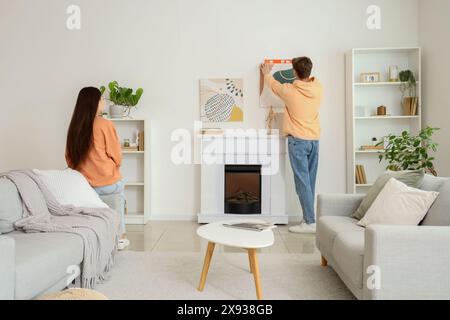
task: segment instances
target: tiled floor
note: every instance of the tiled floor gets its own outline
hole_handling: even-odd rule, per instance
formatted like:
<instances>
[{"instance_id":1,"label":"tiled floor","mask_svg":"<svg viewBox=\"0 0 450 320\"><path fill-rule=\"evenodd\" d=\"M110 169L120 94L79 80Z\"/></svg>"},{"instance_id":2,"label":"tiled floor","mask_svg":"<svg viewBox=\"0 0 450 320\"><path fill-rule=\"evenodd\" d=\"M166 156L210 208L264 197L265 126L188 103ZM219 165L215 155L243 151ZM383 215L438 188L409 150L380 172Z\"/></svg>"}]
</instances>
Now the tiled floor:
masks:
<instances>
[{"instance_id":1,"label":"tiled floor","mask_svg":"<svg viewBox=\"0 0 450 320\"><path fill-rule=\"evenodd\" d=\"M136 251L171 252L203 252L206 247L206 242L198 237L196 233L199 224L192 222L179 222L153 221L144 226L131 225L127 226L127 235L131 243L129 250ZM290 233L287 226L279 226L274 230L275 238L275 242L273 246L268 248L262 249L260 253L299 253L310 254L317 253L317 249L315 245L315 235L303 235ZM219 246L217 250L224 252L241 252L240 249Z\"/></svg>"}]
</instances>

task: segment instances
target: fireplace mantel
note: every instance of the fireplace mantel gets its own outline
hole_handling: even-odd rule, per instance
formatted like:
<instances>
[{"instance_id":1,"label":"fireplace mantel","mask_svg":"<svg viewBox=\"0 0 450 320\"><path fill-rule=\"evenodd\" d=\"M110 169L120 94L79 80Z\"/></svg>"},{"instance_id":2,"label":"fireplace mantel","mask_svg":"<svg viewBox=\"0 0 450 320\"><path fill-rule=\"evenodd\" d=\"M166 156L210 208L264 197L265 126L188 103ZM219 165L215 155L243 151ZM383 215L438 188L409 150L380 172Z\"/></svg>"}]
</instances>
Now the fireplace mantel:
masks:
<instances>
[{"instance_id":1,"label":"fireplace mantel","mask_svg":"<svg viewBox=\"0 0 450 320\"><path fill-rule=\"evenodd\" d=\"M285 169L286 145L285 138L277 135L255 136L232 135L212 136L201 136L201 155L202 159L201 170L201 210L198 216L198 223L207 223L222 220L241 218L253 218L266 220L278 224L288 224L288 218L285 206ZM269 170L261 176L261 214L251 215L225 214L224 194L225 190L225 165L258 165L267 166L268 163L277 163L278 169L274 172ZM223 144L223 148L211 148L211 143Z\"/></svg>"}]
</instances>

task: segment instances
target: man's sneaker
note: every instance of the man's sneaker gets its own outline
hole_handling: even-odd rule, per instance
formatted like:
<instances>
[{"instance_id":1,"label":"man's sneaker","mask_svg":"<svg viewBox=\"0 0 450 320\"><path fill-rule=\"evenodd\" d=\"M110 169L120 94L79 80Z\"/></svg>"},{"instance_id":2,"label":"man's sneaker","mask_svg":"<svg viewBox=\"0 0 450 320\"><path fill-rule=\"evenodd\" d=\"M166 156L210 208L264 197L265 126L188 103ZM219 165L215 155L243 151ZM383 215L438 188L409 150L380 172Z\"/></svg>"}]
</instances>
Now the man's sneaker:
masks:
<instances>
[{"instance_id":1,"label":"man's sneaker","mask_svg":"<svg viewBox=\"0 0 450 320\"><path fill-rule=\"evenodd\" d=\"M125 239L120 239L118 243L118 249L119 251L122 250L126 249L130 244L130 241L128 239L124 238Z\"/></svg>"},{"instance_id":2,"label":"man's sneaker","mask_svg":"<svg viewBox=\"0 0 450 320\"><path fill-rule=\"evenodd\" d=\"M315 234L316 232L316 225L315 223L311 224L307 224L303 222L299 225L293 226L289 228L289 231L293 233L306 234Z\"/></svg>"}]
</instances>

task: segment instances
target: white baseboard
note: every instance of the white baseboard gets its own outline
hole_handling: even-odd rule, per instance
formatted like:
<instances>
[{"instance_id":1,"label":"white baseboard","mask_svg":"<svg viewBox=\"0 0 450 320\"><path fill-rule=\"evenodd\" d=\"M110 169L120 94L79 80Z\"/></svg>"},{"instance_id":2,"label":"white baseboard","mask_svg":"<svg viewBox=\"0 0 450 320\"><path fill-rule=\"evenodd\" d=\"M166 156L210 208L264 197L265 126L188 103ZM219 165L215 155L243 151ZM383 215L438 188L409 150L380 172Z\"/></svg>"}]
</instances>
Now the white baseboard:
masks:
<instances>
[{"instance_id":1,"label":"white baseboard","mask_svg":"<svg viewBox=\"0 0 450 320\"><path fill-rule=\"evenodd\" d=\"M192 216L184 214L151 214L149 220L150 221L188 221L186 222L196 221L197 219L196 215L194 213Z\"/></svg>"},{"instance_id":2,"label":"white baseboard","mask_svg":"<svg viewBox=\"0 0 450 320\"><path fill-rule=\"evenodd\" d=\"M197 222L198 218L197 214L190 215L182 214L151 214L149 220L147 221L180 221L193 222L193 221ZM288 217L289 223L293 223L300 222L302 218L300 215L289 215Z\"/></svg>"}]
</instances>

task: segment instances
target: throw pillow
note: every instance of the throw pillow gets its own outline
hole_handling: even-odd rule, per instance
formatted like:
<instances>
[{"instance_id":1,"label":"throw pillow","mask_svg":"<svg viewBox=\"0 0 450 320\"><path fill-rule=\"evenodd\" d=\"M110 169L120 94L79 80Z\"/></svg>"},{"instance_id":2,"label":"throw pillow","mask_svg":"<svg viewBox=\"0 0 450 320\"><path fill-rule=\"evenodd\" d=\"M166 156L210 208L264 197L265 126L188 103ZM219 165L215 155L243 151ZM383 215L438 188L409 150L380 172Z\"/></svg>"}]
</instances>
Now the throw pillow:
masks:
<instances>
[{"instance_id":1,"label":"throw pillow","mask_svg":"<svg viewBox=\"0 0 450 320\"><path fill-rule=\"evenodd\" d=\"M422 222L422 225L427 226L450 226L450 180L446 180L439 190L439 195Z\"/></svg>"},{"instance_id":2,"label":"throw pillow","mask_svg":"<svg viewBox=\"0 0 450 320\"><path fill-rule=\"evenodd\" d=\"M34 169L33 171L38 175L58 202L62 205L71 205L76 207L95 208L108 208L108 206L102 201L97 193L89 184L83 175L77 171L71 169L61 170L38 170Z\"/></svg>"},{"instance_id":3,"label":"throw pillow","mask_svg":"<svg viewBox=\"0 0 450 320\"><path fill-rule=\"evenodd\" d=\"M359 220L362 219L374 201L389 179L394 178L400 181L413 188L417 188L421 185L424 178L424 170L416 170L414 171L388 171L377 179L373 186L369 189L367 194L356 211L354 213L352 217Z\"/></svg>"},{"instance_id":4,"label":"throw pillow","mask_svg":"<svg viewBox=\"0 0 450 320\"><path fill-rule=\"evenodd\" d=\"M407 225L416 226L421 222L438 195L440 193L433 191L425 191L410 187L392 177L386 184L367 212L363 219L361 219L357 224L364 227L376 224L389 225Z\"/></svg>"}]
</instances>

